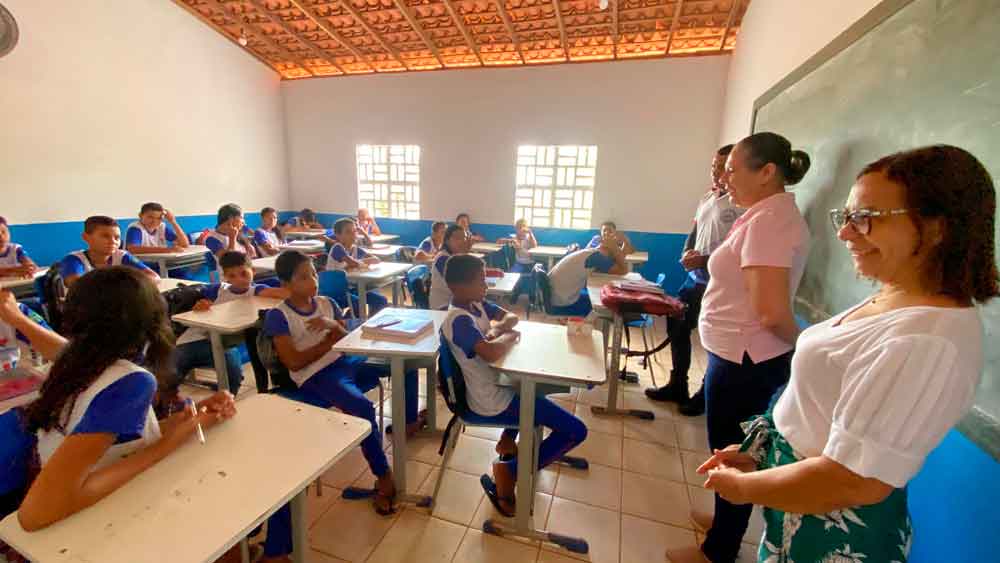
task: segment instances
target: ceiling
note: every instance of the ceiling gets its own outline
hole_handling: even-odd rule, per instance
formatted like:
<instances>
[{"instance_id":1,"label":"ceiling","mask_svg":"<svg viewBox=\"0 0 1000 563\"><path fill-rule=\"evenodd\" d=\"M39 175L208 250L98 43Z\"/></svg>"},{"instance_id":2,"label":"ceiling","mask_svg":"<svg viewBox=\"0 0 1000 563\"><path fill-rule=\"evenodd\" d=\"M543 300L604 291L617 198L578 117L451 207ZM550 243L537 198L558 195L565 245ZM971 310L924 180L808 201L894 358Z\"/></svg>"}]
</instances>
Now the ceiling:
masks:
<instances>
[{"instance_id":1,"label":"ceiling","mask_svg":"<svg viewBox=\"0 0 1000 563\"><path fill-rule=\"evenodd\" d=\"M716 54L732 51L750 0L609 0L602 11L599 0L173 0L287 79L477 67L495 67Z\"/></svg>"}]
</instances>

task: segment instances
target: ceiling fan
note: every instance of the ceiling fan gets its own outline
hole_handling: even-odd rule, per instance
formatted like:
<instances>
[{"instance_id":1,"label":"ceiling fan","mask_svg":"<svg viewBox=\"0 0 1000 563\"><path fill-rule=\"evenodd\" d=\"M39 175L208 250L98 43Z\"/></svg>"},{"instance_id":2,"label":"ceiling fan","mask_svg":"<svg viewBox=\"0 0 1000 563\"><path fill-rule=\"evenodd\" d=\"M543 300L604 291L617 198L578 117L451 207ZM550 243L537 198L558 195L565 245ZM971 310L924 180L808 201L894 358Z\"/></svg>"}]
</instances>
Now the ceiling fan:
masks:
<instances>
[{"instance_id":1,"label":"ceiling fan","mask_svg":"<svg viewBox=\"0 0 1000 563\"><path fill-rule=\"evenodd\" d=\"M19 35L17 24L13 16L7 8L0 4L0 57L7 55L14 47L18 41Z\"/></svg>"}]
</instances>

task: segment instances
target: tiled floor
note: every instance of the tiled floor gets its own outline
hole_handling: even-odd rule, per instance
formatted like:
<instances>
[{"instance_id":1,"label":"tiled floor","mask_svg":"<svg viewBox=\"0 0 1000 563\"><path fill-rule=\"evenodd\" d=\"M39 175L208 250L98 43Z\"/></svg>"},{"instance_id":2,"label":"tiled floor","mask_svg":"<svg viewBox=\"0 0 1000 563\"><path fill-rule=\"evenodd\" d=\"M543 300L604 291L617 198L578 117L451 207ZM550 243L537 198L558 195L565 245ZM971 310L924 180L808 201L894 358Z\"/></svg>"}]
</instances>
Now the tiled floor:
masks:
<instances>
[{"instance_id":1,"label":"tiled floor","mask_svg":"<svg viewBox=\"0 0 1000 563\"><path fill-rule=\"evenodd\" d=\"M685 418L672 407L650 402L641 391L652 383L648 372L639 368L640 384L624 386L620 397L626 406L654 410L657 419L650 421L602 417L591 414L589 406L606 401L606 387L554 397L563 407L576 413L589 426L589 439L572 453L587 457L591 465L588 471L552 467L542 472L535 501L535 523L550 530L583 537L589 541L590 554L578 555L548 544L492 536L481 532L483 520L498 517L479 486L478 475L488 472L498 431L471 428L460 439L433 512L407 505L390 517L377 516L367 501L348 501L340 498L341 489L350 485L371 486L373 479L358 449L352 452L330 469L323 478L324 494L320 498L311 486L309 511L310 563L329 563L345 561L394 562L572 563L579 560L616 563L664 562L666 548L688 545L700 540L688 516L692 506L710 513L713 497L692 470L708 456L704 417ZM441 467L437 452L442 430L451 414L438 398L439 431L424 433L409 442L409 489L430 494ZM762 519L755 513L739 561L756 561L756 546L762 532ZM696 341L691 385L694 392L704 374L704 352ZM657 384L662 384L670 366L669 348L654 363ZM662 337L662 324L656 327Z\"/></svg>"}]
</instances>

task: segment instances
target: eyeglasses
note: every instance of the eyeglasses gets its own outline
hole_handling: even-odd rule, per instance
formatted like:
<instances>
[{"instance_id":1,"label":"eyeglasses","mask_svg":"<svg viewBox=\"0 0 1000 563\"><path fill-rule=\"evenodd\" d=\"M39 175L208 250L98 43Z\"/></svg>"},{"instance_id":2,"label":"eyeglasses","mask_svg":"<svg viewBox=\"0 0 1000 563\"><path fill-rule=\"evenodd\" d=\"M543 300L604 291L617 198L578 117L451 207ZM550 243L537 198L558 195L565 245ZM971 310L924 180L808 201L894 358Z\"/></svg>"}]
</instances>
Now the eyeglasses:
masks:
<instances>
[{"instance_id":1,"label":"eyeglasses","mask_svg":"<svg viewBox=\"0 0 1000 563\"><path fill-rule=\"evenodd\" d=\"M844 226L849 224L854 231L862 235L866 235L870 233L871 229L871 218L876 217L886 217L896 215L900 215L908 213L909 209L876 210L862 209L854 211L850 211L846 209L834 209L829 212L830 219L835 230L839 230Z\"/></svg>"}]
</instances>

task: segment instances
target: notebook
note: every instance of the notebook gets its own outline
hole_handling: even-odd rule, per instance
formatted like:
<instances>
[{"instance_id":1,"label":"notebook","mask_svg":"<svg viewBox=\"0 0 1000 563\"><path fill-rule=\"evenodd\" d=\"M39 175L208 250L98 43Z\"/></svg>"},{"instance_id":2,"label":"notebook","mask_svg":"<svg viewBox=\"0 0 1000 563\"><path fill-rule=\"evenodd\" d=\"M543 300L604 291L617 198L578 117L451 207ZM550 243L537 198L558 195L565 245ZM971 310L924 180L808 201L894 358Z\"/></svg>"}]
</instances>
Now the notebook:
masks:
<instances>
[{"instance_id":1,"label":"notebook","mask_svg":"<svg viewBox=\"0 0 1000 563\"><path fill-rule=\"evenodd\" d=\"M664 295L665 293L662 288L655 284L644 280L640 281L624 280L613 282L613 285L618 288L629 291L637 291L651 293L660 295Z\"/></svg>"},{"instance_id":2,"label":"notebook","mask_svg":"<svg viewBox=\"0 0 1000 563\"><path fill-rule=\"evenodd\" d=\"M409 343L418 341L433 330L433 320L402 314L386 314L367 321L361 327L362 335L367 338L378 340L386 340Z\"/></svg>"}]
</instances>

